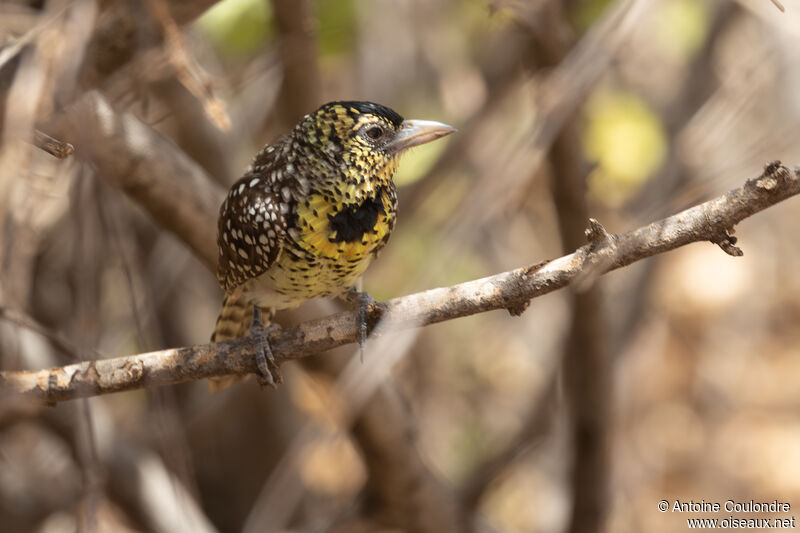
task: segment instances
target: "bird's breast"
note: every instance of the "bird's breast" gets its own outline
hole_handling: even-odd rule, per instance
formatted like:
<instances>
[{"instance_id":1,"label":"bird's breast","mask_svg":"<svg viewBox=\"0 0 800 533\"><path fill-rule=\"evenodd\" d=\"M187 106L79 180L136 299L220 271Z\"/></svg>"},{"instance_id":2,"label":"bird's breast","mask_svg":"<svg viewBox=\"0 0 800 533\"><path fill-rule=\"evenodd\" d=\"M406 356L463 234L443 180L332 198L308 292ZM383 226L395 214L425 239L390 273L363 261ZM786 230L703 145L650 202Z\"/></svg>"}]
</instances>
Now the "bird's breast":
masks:
<instances>
[{"instance_id":1,"label":"bird's breast","mask_svg":"<svg viewBox=\"0 0 800 533\"><path fill-rule=\"evenodd\" d=\"M259 306L281 309L295 306L310 298L337 295L352 287L365 271L381 247L386 243L394 225L396 206L395 190L388 188L378 188L375 196L366 197L355 203L338 203L327 194L312 192L298 204L287 233L288 240L276 264L267 271L248 283L246 288Z\"/></svg>"},{"instance_id":2,"label":"bird's breast","mask_svg":"<svg viewBox=\"0 0 800 533\"><path fill-rule=\"evenodd\" d=\"M376 188L373 195L338 202L332 195L321 192L313 192L301 203L297 207L297 216L294 231L290 231L300 248L317 257L343 263L358 261L373 255L378 247L383 246L394 224L395 209L393 193L385 188Z\"/></svg>"}]
</instances>

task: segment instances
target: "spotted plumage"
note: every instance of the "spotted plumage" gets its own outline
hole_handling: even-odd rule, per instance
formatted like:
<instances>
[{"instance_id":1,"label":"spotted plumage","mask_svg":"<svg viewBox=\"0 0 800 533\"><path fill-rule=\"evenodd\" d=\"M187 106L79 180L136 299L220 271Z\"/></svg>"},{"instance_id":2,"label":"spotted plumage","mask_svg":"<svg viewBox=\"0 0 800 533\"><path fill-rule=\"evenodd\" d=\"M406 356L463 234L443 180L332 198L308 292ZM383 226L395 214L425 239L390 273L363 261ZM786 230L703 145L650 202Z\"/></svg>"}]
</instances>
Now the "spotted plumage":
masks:
<instances>
[{"instance_id":1,"label":"spotted plumage","mask_svg":"<svg viewBox=\"0 0 800 533\"><path fill-rule=\"evenodd\" d=\"M220 210L218 225L219 258L217 275L226 297L212 341L245 335L249 311L254 304L269 312L295 306L310 298L339 295L353 286L388 240L395 225L397 200L393 178L400 154L409 147L428 142L455 130L443 124L427 121L406 121L392 109L369 102L332 102L305 116L289 134L261 150L243 177L232 186Z\"/></svg>"}]
</instances>

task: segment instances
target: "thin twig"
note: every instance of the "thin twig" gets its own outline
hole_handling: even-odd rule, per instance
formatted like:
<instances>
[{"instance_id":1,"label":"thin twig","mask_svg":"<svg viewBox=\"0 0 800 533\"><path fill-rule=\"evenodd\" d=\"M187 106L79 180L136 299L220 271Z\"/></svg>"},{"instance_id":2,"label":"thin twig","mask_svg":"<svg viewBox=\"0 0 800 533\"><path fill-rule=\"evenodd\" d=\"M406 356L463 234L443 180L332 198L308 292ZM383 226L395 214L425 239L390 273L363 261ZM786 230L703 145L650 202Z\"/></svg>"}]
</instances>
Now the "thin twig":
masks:
<instances>
[{"instance_id":1,"label":"thin twig","mask_svg":"<svg viewBox=\"0 0 800 533\"><path fill-rule=\"evenodd\" d=\"M45 29L64 15L67 7L62 7L54 12L45 16L39 18L38 22L24 34L17 38L13 39L0 50L0 69L9 61L15 57L28 45L32 43L42 32Z\"/></svg>"},{"instance_id":2,"label":"thin twig","mask_svg":"<svg viewBox=\"0 0 800 533\"><path fill-rule=\"evenodd\" d=\"M106 83L112 77L117 74L137 56L151 51L163 39L157 27L151 27L150 22L137 14L141 7L138 2L115 2L109 4L102 14L93 33L81 73L81 77L86 88L97 88ZM171 18L176 24L183 25L198 17L219 0L165 0ZM152 41L141 39L142 34L155 37Z\"/></svg>"},{"instance_id":3,"label":"thin twig","mask_svg":"<svg viewBox=\"0 0 800 533\"><path fill-rule=\"evenodd\" d=\"M232 125L224 102L215 95L213 85L208 74L195 60L184 43L183 38L177 23L170 14L167 3L163 0L149 0L148 7L153 16L163 31L168 58L177 78L184 87L201 102L205 113L209 120L221 131L228 131Z\"/></svg>"},{"instance_id":4,"label":"thin twig","mask_svg":"<svg viewBox=\"0 0 800 533\"><path fill-rule=\"evenodd\" d=\"M453 286L434 289L390 300L371 307L368 320L373 328L379 316L386 331L426 325L496 309L516 308L531 299L567 286L581 273L591 268L603 273L694 242L707 241L716 242L727 254L736 249L732 229L740 221L777 203L800 193L799 167L789 169L776 161L766 166L761 175L719 197L638 229L620 235L610 234L604 239L597 239L570 254L541 265L525 267ZM237 339L220 343L178 348L106 360L100 360L36 371L0 371L0 394L20 395L48 403L146 387L172 384L216 376L253 373L257 370L250 339ZM356 313L344 312L279 331L270 336L270 343L279 362L300 358L358 341ZM605 234L593 223L595 236Z\"/></svg>"},{"instance_id":5,"label":"thin twig","mask_svg":"<svg viewBox=\"0 0 800 533\"><path fill-rule=\"evenodd\" d=\"M8 307L0 305L0 320L4 320L14 324L20 327L34 332L49 340L54 346L71 360L78 361L82 360L81 351L78 347L73 344L65 337L49 329L21 311L8 308ZM98 352L94 352L94 356L99 356Z\"/></svg>"},{"instance_id":6,"label":"thin twig","mask_svg":"<svg viewBox=\"0 0 800 533\"><path fill-rule=\"evenodd\" d=\"M785 12L785 9L781 2L778 1L780 0L771 0L774 5L782 12Z\"/></svg>"},{"instance_id":7,"label":"thin twig","mask_svg":"<svg viewBox=\"0 0 800 533\"><path fill-rule=\"evenodd\" d=\"M37 129L34 131L33 144L46 152L59 159L65 159L75 152L74 146L70 143L58 140Z\"/></svg>"}]
</instances>

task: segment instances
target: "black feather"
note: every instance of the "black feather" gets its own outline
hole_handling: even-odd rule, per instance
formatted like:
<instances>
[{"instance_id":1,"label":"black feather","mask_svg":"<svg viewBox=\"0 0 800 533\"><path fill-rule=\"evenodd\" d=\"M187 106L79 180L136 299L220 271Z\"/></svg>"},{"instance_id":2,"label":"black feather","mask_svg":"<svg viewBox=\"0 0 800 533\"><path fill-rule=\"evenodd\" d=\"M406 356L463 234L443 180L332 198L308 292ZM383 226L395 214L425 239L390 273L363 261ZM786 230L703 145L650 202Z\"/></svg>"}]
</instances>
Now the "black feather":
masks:
<instances>
[{"instance_id":1,"label":"black feather","mask_svg":"<svg viewBox=\"0 0 800 533\"><path fill-rule=\"evenodd\" d=\"M360 204L344 208L335 215L328 215L331 228L336 231L336 236L332 242L353 242L360 241L365 233L374 230L379 214L385 214L384 208L379 194L374 197L368 197Z\"/></svg>"},{"instance_id":2,"label":"black feather","mask_svg":"<svg viewBox=\"0 0 800 533\"><path fill-rule=\"evenodd\" d=\"M371 102L363 101L336 101L325 105L324 107L331 105L340 105L349 109L350 108L356 109L359 113L372 114L386 119L396 127L400 126L404 120L402 116L392 109L382 105Z\"/></svg>"}]
</instances>

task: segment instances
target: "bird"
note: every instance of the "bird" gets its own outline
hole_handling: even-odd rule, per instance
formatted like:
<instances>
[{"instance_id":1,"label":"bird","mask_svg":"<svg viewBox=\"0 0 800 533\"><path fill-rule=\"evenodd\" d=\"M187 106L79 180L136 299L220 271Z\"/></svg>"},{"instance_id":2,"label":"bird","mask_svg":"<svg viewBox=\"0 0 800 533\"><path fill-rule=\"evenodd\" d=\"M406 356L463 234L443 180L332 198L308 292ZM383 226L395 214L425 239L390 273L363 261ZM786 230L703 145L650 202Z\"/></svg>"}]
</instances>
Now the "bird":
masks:
<instances>
[{"instance_id":1,"label":"bird","mask_svg":"<svg viewBox=\"0 0 800 533\"><path fill-rule=\"evenodd\" d=\"M363 347L366 336L366 308L372 297L357 290L357 282L370 264L387 243L395 226L397 211L397 194L393 180L401 153L453 133L456 129L441 122L426 120L406 120L391 108L369 101L334 101L323 105L300 119L291 132L260 150L242 177L232 185L219 211L217 240L218 252L217 278L225 294L211 341L217 342L247 335L253 340L260 384L274 387L282 378L268 342L268 335L276 326L270 323L276 311L295 307L310 299L320 297L337 297L359 304L359 344ZM208 385L213 390L224 388L237 378L213 378Z\"/></svg>"}]
</instances>

